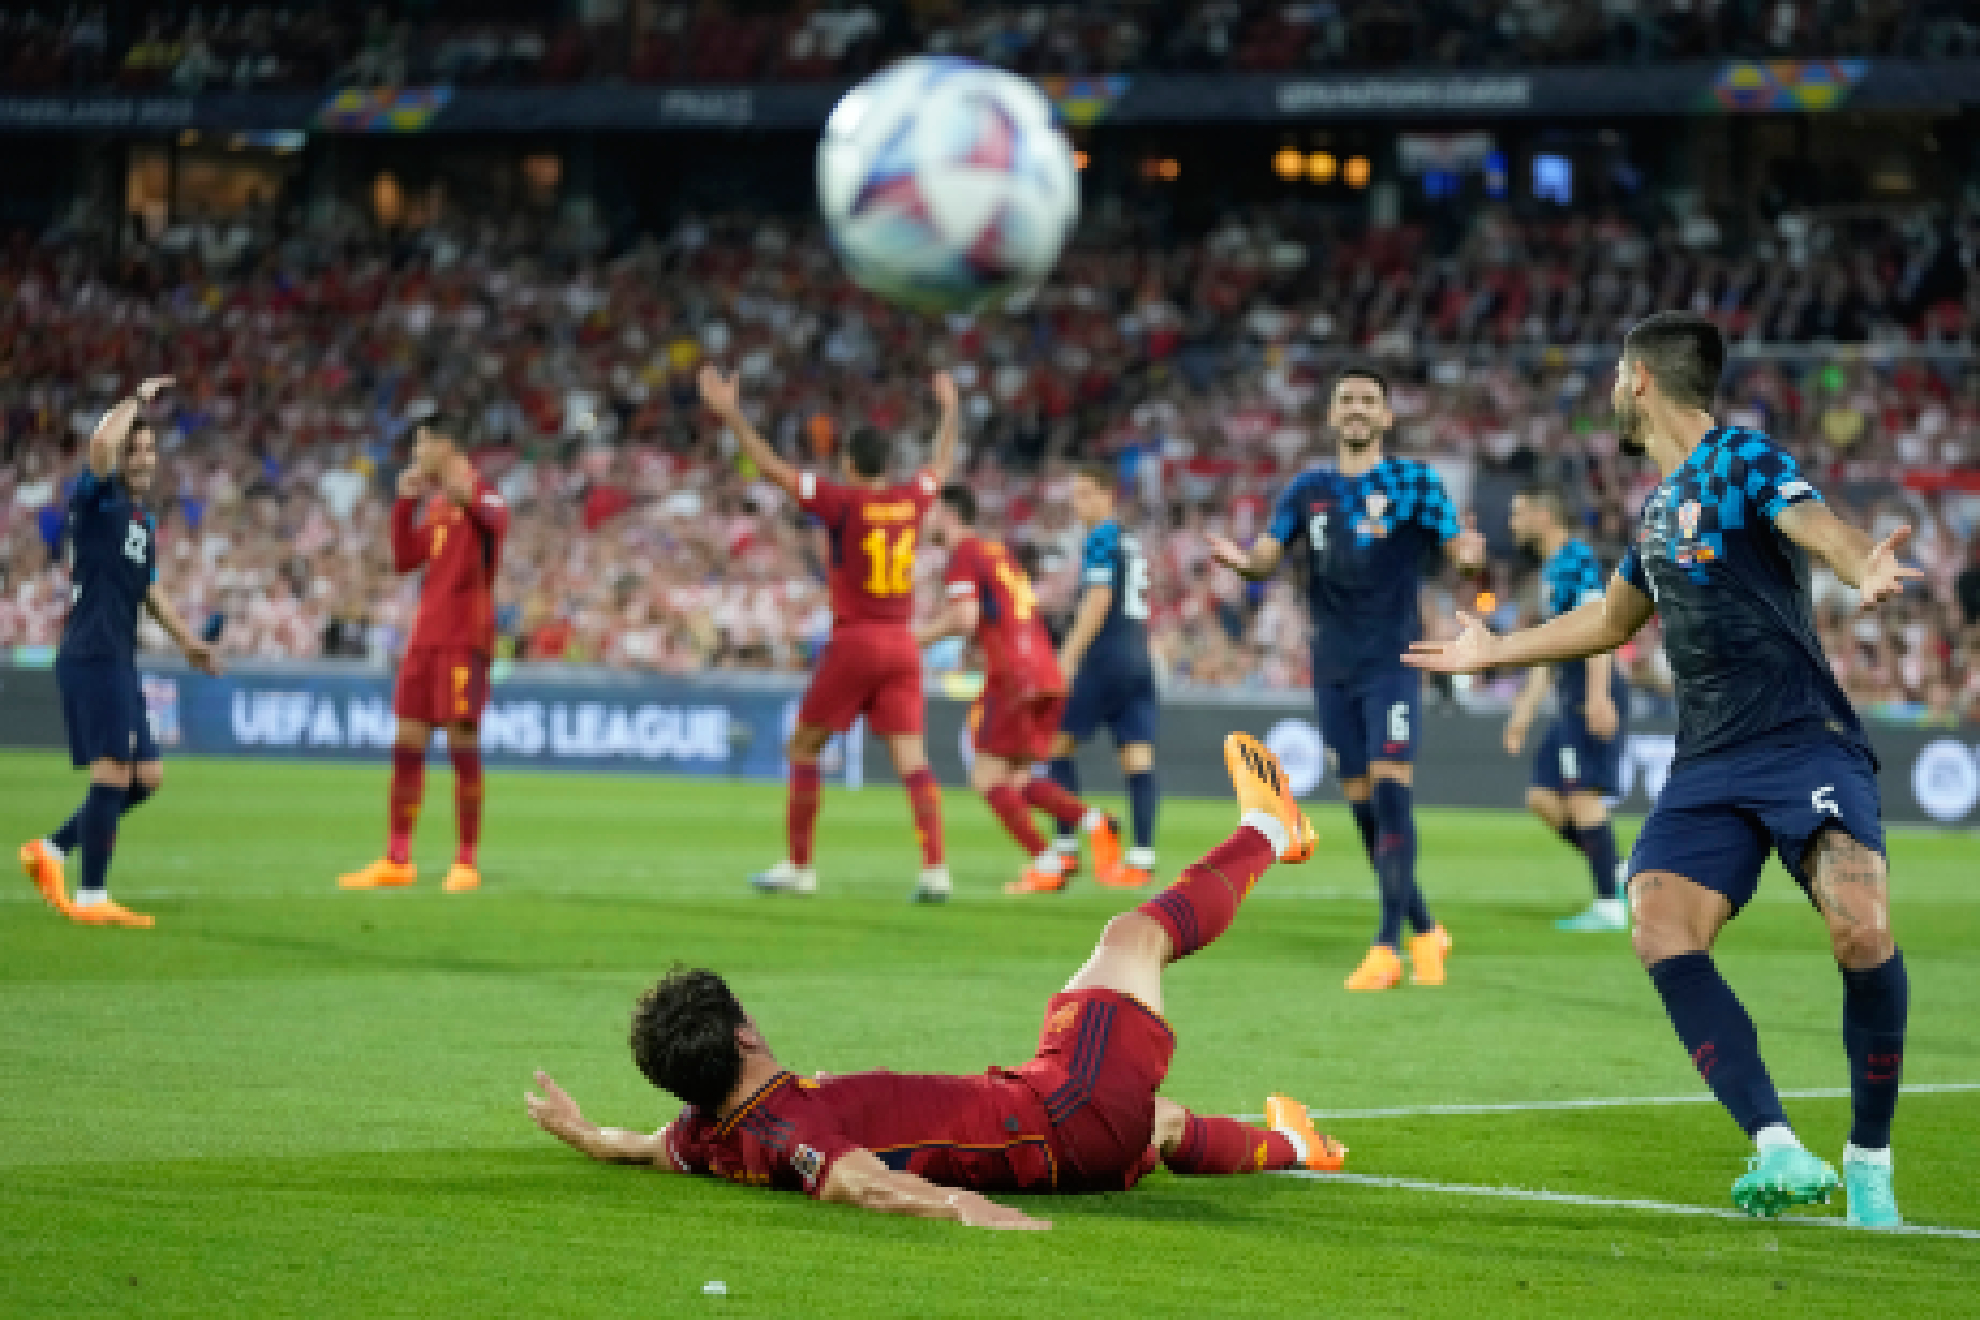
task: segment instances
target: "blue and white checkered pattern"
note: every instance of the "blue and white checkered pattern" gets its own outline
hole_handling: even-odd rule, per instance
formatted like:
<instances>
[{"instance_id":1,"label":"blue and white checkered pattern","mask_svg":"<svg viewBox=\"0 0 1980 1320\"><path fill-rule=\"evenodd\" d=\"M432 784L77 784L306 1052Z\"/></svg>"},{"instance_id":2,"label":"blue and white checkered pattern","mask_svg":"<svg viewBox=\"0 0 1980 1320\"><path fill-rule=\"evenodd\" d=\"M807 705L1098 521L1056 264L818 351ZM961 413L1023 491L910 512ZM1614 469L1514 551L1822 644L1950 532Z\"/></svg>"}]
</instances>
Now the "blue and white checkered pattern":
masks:
<instances>
[{"instance_id":1,"label":"blue and white checkered pattern","mask_svg":"<svg viewBox=\"0 0 1980 1320\"><path fill-rule=\"evenodd\" d=\"M1315 684L1344 682L1381 668L1401 666L1400 656L1419 635L1418 592L1425 558L1461 530L1456 510L1435 468L1417 460L1388 457L1358 477L1347 477L1330 467L1305 471L1290 484L1275 507L1267 533L1287 548L1304 538L1309 570L1308 594L1313 626L1313 667Z\"/></svg>"},{"instance_id":2,"label":"blue and white checkered pattern","mask_svg":"<svg viewBox=\"0 0 1980 1320\"><path fill-rule=\"evenodd\" d=\"M1829 669L1817 635L1807 588L1807 556L1775 525L1786 510L1821 498L1790 456L1760 432L1736 426L1710 430L1686 461L1654 491L1641 513L1636 539L1618 569L1619 576L1650 596L1663 623L1664 645L1675 676L1680 714L1679 759L1736 748L1768 736L1824 735L1867 748L1860 723Z\"/></svg>"},{"instance_id":3,"label":"blue and white checkered pattern","mask_svg":"<svg viewBox=\"0 0 1980 1320\"><path fill-rule=\"evenodd\" d=\"M1103 587L1111 591L1108 615L1082 662L1082 667L1137 674L1151 670L1146 624L1150 581L1147 561L1136 538L1111 519L1090 529L1082 548L1081 589Z\"/></svg>"}]
</instances>

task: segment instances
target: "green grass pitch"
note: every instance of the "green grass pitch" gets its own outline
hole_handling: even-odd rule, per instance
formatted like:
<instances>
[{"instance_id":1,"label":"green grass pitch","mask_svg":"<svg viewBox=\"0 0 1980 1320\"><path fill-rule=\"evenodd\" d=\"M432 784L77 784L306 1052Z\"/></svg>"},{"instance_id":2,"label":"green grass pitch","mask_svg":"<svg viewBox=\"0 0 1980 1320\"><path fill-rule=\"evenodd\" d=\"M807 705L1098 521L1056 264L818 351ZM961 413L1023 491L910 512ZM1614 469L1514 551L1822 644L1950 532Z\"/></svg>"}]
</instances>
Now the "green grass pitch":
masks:
<instances>
[{"instance_id":1,"label":"green grass pitch","mask_svg":"<svg viewBox=\"0 0 1980 1320\"><path fill-rule=\"evenodd\" d=\"M1668 1206L1724 1207L1746 1143L1712 1103L1332 1118L1355 1172L1445 1185L1385 1187L1282 1177L1183 1180L1159 1170L1130 1195L1034 1200L1055 1233L998 1235L813 1205L797 1197L589 1163L531 1128L520 1103L532 1067L547 1067L599 1121L657 1128L676 1108L636 1075L623 1042L630 999L675 958L727 973L792 1067L970 1070L1027 1056L1045 999L1083 958L1103 920L1133 900L1095 889L1022 901L995 892L1020 861L979 801L955 792L946 801L958 900L937 910L904 903L917 864L904 801L894 791L827 792L820 842L823 894L808 900L758 898L741 880L781 852L782 797L774 786L502 774L491 780L481 893L439 894L452 836L450 776L430 774L416 891L343 895L333 877L375 855L382 835L385 767L173 761L164 795L124 823L113 892L159 918L153 932L81 929L58 920L17 878L0 908L0 1315L577 1316L1554 1314L1812 1312L1975 1313L1980 1242L1679 1214ZM1352 997L1339 988L1372 929L1372 882L1344 815L1323 805L1315 862L1270 873L1223 942L1169 972L1167 1004L1181 1043L1165 1093L1205 1111L1255 1114L1272 1088L1332 1111L1700 1094L1701 1088L1623 937L1559 935L1550 922L1586 901L1579 859L1514 814L1425 812L1421 875L1456 943L1448 987ZM1972 835L1894 834L1895 918L1914 978L1908 1083L1980 1084L1980 900ZM1844 1087L1839 983L1816 918L1777 868L1720 947L1784 1090ZM1908 1094L1898 1116L1899 1193L1913 1223L1980 1230L1980 1091ZM0 842L46 832L80 799L84 781L54 755L0 755ZM1168 802L1161 845L1168 874L1228 830L1227 804ZM1788 1105L1809 1144L1839 1159L1848 1102L1810 1097ZM1484 1197L1449 1185L1523 1188L1665 1204L1665 1209Z\"/></svg>"}]
</instances>

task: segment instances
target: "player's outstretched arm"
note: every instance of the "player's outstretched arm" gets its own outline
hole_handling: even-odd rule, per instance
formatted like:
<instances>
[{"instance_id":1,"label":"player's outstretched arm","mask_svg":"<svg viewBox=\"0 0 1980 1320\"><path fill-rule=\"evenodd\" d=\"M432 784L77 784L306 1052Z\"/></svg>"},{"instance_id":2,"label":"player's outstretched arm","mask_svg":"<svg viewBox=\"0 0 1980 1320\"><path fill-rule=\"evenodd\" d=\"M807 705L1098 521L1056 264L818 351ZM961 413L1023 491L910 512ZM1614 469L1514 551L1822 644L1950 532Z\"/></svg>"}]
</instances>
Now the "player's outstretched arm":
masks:
<instances>
[{"instance_id":1,"label":"player's outstretched arm","mask_svg":"<svg viewBox=\"0 0 1980 1320\"><path fill-rule=\"evenodd\" d=\"M157 584L153 583L148 587L144 600L145 609L164 629L192 665L206 674L218 677L222 669L212 645L195 636Z\"/></svg>"},{"instance_id":2,"label":"player's outstretched arm","mask_svg":"<svg viewBox=\"0 0 1980 1320\"><path fill-rule=\"evenodd\" d=\"M946 482L953 471L960 437L960 401L959 392L952 376L946 370L936 372L932 379L932 387L940 409L940 420L931 455L928 471L938 484Z\"/></svg>"},{"instance_id":3,"label":"player's outstretched arm","mask_svg":"<svg viewBox=\"0 0 1980 1320\"><path fill-rule=\"evenodd\" d=\"M943 1187L908 1172L891 1170L872 1152L862 1149L847 1152L836 1160L819 1192L820 1199L884 1213L917 1217L954 1220L966 1226L991 1229L1048 1230L1053 1224L992 1201L974 1192Z\"/></svg>"},{"instance_id":4,"label":"player's outstretched arm","mask_svg":"<svg viewBox=\"0 0 1980 1320\"><path fill-rule=\"evenodd\" d=\"M711 363L703 366L698 374L697 385L704 404L737 438L750 460L775 484L795 498L799 498L800 472L781 457L745 416L741 407L736 374L722 372Z\"/></svg>"},{"instance_id":5,"label":"player's outstretched arm","mask_svg":"<svg viewBox=\"0 0 1980 1320\"><path fill-rule=\"evenodd\" d=\"M144 380L133 394L121 400L106 412L91 436L87 453L87 462L94 475L101 480L107 478L119 467L130 432L142 407L155 399L160 392L176 383L173 377L156 377Z\"/></svg>"},{"instance_id":6,"label":"player's outstretched arm","mask_svg":"<svg viewBox=\"0 0 1980 1320\"><path fill-rule=\"evenodd\" d=\"M1263 534L1255 539L1249 551L1242 549L1231 539L1217 533L1207 533L1205 538L1214 560L1250 580L1261 580L1268 577L1276 570L1283 556L1283 543L1268 534Z\"/></svg>"},{"instance_id":7,"label":"player's outstretched arm","mask_svg":"<svg viewBox=\"0 0 1980 1320\"><path fill-rule=\"evenodd\" d=\"M1865 609L1903 592L1905 581L1922 579L1923 571L1899 561L1898 554L1913 532L1909 525L1901 525L1880 542L1873 542L1868 534L1839 518L1824 502L1807 500L1780 510L1775 522L1790 539L1825 562L1844 582L1860 591Z\"/></svg>"},{"instance_id":8,"label":"player's outstretched arm","mask_svg":"<svg viewBox=\"0 0 1980 1320\"><path fill-rule=\"evenodd\" d=\"M624 1129L602 1128L584 1119L576 1101L540 1069L533 1076L542 1094L526 1092L526 1106L532 1120L544 1130L593 1159L617 1163L646 1164L665 1172L675 1168L665 1149L665 1129L649 1134Z\"/></svg>"},{"instance_id":9,"label":"player's outstretched arm","mask_svg":"<svg viewBox=\"0 0 1980 1320\"><path fill-rule=\"evenodd\" d=\"M1581 659L1619 647L1639 630L1652 614L1652 601L1619 574L1612 577L1605 596L1536 627L1495 636L1479 619L1460 610L1461 633L1457 639L1444 642L1417 641L1403 658L1405 664L1437 673L1472 673L1490 669Z\"/></svg>"}]
</instances>

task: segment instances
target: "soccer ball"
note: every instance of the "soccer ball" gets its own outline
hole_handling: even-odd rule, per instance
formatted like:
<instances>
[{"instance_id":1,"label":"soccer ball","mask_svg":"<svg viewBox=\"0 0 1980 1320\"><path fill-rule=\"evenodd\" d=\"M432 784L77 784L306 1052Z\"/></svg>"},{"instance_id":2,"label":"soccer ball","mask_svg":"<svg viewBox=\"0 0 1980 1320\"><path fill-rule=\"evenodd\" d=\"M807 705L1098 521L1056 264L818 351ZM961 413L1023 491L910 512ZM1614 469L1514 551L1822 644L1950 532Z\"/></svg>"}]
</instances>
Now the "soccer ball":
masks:
<instances>
[{"instance_id":1,"label":"soccer ball","mask_svg":"<svg viewBox=\"0 0 1980 1320\"><path fill-rule=\"evenodd\" d=\"M931 311L972 309L1038 286L1055 262L1078 213L1077 175L1068 142L1054 123L1052 103L1023 77L957 57L915 57L890 66L845 94L830 115L816 155L820 206L835 247L855 283L890 300Z\"/></svg>"}]
</instances>

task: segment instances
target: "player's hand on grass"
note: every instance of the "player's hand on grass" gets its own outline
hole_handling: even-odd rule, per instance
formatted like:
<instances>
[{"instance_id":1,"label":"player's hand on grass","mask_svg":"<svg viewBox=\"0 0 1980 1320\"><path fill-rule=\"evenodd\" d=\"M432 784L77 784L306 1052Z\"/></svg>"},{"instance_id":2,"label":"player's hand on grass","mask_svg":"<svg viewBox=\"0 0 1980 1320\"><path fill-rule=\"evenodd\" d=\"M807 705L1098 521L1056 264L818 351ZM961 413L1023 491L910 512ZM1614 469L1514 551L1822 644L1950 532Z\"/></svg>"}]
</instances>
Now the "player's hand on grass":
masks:
<instances>
[{"instance_id":1,"label":"player's hand on grass","mask_svg":"<svg viewBox=\"0 0 1980 1320\"><path fill-rule=\"evenodd\" d=\"M946 370L941 370L934 373L931 383L937 402L945 414L953 414L959 410L960 404L959 390L951 373Z\"/></svg>"},{"instance_id":2,"label":"player's hand on grass","mask_svg":"<svg viewBox=\"0 0 1980 1320\"><path fill-rule=\"evenodd\" d=\"M1898 559L1898 551L1913 534L1910 525L1901 525L1871 549L1864 562L1859 589L1863 608L1868 609L1884 600L1902 594L1905 581L1921 579L1924 575L1920 569L1902 562Z\"/></svg>"},{"instance_id":3,"label":"player's hand on grass","mask_svg":"<svg viewBox=\"0 0 1980 1320\"><path fill-rule=\"evenodd\" d=\"M1457 611L1460 633L1454 641L1420 641L1412 643L1409 652L1402 657L1405 664L1420 669L1449 674L1473 673L1493 667L1499 639L1475 616L1463 611Z\"/></svg>"},{"instance_id":4,"label":"player's hand on grass","mask_svg":"<svg viewBox=\"0 0 1980 1320\"><path fill-rule=\"evenodd\" d=\"M538 1069L534 1074L535 1084L544 1093L526 1092L526 1104L530 1118L545 1131L580 1149L590 1126L584 1119L577 1102L544 1071Z\"/></svg>"},{"instance_id":5,"label":"player's hand on grass","mask_svg":"<svg viewBox=\"0 0 1980 1320\"><path fill-rule=\"evenodd\" d=\"M726 418L739 410L739 390L735 373L724 373L712 363L702 365L697 377L698 390L705 405L716 414Z\"/></svg>"},{"instance_id":6,"label":"player's hand on grass","mask_svg":"<svg viewBox=\"0 0 1980 1320\"><path fill-rule=\"evenodd\" d=\"M1020 1210L994 1202L974 1192L960 1192L951 1199L957 1208L959 1222L968 1227L998 1230L1045 1231L1052 1228L1051 1221L1033 1217Z\"/></svg>"},{"instance_id":7,"label":"player's hand on grass","mask_svg":"<svg viewBox=\"0 0 1980 1320\"><path fill-rule=\"evenodd\" d=\"M223 669L213 644L202 640L194 640L186 646L184 652L187 660L196 669L210 676L221 676Z\"/></svg>"},{"instance_id":8,"label":"player's hand on grass","mask_svg":"<svg viewBox=\"0 0 1980 1320\"><path fill-rule=\"evenodd\" d=\"M166 376L144 379L137 388L136 396L145 403L153 402L163 390L173 387L176 383L175 377Z\"/></svg>"},{"instance_id":9,"label":"player's hand on grass","mask_svg":"<svg viewBox=\"0 0 1980 1320\"><path fill-rule=\"evenodd\" d=\"M1619 716L1616 706L1606 692L1599 695L1591 694L1583 709L1588 730L1594 737L1606 741L1615 736L1619 726Z\"/></svg>"}]
</instances>

